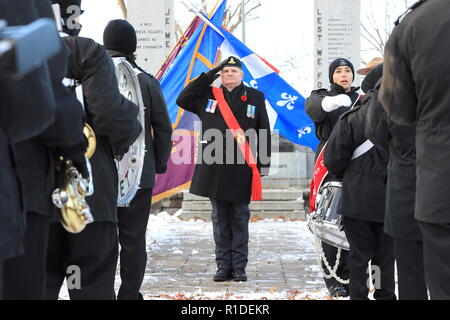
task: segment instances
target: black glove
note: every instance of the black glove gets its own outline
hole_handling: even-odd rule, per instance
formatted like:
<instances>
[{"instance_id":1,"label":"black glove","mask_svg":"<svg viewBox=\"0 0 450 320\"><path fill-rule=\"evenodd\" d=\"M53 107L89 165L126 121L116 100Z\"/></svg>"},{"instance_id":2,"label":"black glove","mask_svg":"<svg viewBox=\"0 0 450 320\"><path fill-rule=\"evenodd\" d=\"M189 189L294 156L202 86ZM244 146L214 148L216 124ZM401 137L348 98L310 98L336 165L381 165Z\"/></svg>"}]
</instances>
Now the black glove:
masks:
<instances>
[{"instance_id":1,"label":"black glove","mask_svg":"<svg viewBox=\"0 0 450 320\"><path fill-rule=\"evenodd\" d=\"M215 81L215 80L221 75L217 74L220 70L220 67L215 67L217 68L212 69L206 73L207 78L208 78L211 83Z\"/></svg>"},{"instance_id":2,"label":"black glove","mask_svg":"<svg viewBox=\"0 0 450 320\"><path fill-rule=\"evenodd\" d=\"M89 178L89 170L88 172L85 156L87 146L87 142L84 138L84 141L74 146L58 148L57 153L67 160L71 160L73 164L84 178Z\"/></svg>"},{"instance_id":3,"label":"black glove","mask_svg":"<svg viewBox=\"0 0 450 320\"><path fill-rule=\"evenodd\" d=\"M218 66L212 69L206 73L206 75L211 82L211 83L215 81L220 75L218 74L217 73L221 71L223 67L227 62L227 60L225 60Z\"/></svg>"},{"instance_id":4,"label":"black glove","mask_svg":"<svg viewBox=\"0 0 450 320\"><path fill-rule=\"evenodd\" d=\"M89 177L89 172L87 166L86 160L84 153L77 156L71 158L73 164L77 169L79 173L84 177L82 178L88 179Z\"/></svg>"}]
</instances>

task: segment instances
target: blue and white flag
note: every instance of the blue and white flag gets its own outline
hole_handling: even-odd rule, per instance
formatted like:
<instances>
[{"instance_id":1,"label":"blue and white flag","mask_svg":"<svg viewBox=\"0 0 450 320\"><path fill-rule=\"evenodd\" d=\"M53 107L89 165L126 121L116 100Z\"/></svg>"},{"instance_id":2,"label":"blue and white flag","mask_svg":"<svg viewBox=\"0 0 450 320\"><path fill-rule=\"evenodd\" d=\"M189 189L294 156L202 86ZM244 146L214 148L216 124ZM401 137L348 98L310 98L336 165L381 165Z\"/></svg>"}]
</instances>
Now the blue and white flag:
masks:
<instances>
[{"instance_id":1,"label":"blue and white flag","mask_svg":"<svg viewBox=\"0 0 450 320\"><path fill-rule=\"evenodd\" d=\"M168 169L166 173L158 176L153 192L155 202L172 194L188 188L193 174L195 161L181 164L174 162L173 158L187 141L192 145L196 145L196 135L194 123L199 118L192 113L183 110L176 105L176 100L182 90L192 81L202 73L215 67L220 52L223 58L233 55L239 58L242 62L245 75L244 81L247 86L255 88L265 93L267 109L272 129L277 130L279 134L297 144L309 147L315 150L319 142L316 138L314 124L304 111L304 98L278 75L269 65L230 33L221 27L226 7L226 0L218 0L209 17L199 12L198 17L203 21L185 43L182 44L182 48L160 80L161 85L174 131L173 136L174 142L171 156L168 162ZM195 154L193 147L186 153L194 160ZM212 102L207 108L211 112L216 107ZM255 113L254 108L246 110L250 116Z\"/></svg>"},{"instance_id":2,"label":"blue and white flag","mask_svg":"<svg viewBox=\"0 0 450 320\"><path fill-rule=\"evenodd\" d=\"M224 39L211 28L207 23L221 24L225 13L226 0L219 0L210 14L210 19L202 15L201 19L207 21L200 24L170 65L160 81L163 93L167 106L173 129L173 145L172 152L167 165L167 170L165 174L157 175L155 187L153 189L153 202L156 202L175 193L189 188L195 167L195 149L197 134L194 123L198 118L195 114L185 111L177 106L176 100L182 90L195 78L214 67L215 60L220 46ZM190 160L180 163L176 159L181 155ZM215 105L211 104L211 112ZM192 147L185 148L186 144Z\"/></svg>"},{"instance_id":3,"label":"blue and white flag","mask_svg":"<svg viewBox=\"0 0 450 320\"><path fill-rule=\"evenodd\" d=\"M244 82L247 86L252 87L261 91L265 94L266 100L266 104L272 129L276 130L284 137L297 144L309 147L315 151L319 142L315 134L315 129L313 121L309 118L304 109L305 98L300 94L274 71L268 64L229 32L221 28L220 35L224 38L220 48L223 57L227 57L231 55L239 57L243 65L244 77Z\"/></svg>"}]
</instances>

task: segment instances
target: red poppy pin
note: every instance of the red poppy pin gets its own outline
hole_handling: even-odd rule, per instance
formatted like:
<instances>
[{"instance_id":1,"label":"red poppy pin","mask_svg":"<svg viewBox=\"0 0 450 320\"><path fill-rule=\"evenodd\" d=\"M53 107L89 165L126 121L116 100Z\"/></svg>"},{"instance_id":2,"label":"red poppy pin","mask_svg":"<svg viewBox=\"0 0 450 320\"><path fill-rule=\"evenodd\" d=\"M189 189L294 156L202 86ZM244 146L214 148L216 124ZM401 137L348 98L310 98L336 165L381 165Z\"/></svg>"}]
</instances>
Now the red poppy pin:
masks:
<instances>
[{"instance_id":1,"label":"red poppy pin","mask_svg":"<svg viewBox=\"0 0 450 320\"><path fill-rule=\"evenodd\" d=\"M245 91L243 96L241 96L241 100L244 102L246 102L248 99L246 95L246 93Z\"/></svg>"}]
</instances>

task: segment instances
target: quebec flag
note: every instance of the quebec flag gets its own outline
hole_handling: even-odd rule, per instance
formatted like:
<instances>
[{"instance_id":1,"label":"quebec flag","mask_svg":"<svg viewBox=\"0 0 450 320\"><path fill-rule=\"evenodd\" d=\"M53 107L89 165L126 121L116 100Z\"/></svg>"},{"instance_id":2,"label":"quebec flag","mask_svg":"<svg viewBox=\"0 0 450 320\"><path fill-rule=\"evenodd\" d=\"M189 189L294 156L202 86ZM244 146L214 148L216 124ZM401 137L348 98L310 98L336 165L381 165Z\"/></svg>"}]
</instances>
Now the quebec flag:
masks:
<instances>
[{"instance_id":1,"label":"quebec flag","mask_svg":"<svg viewBox=\"0 0 450 320\"><path fill-rule=\"evenodd\" d=\"M208 24L221 25L225 12L226 0L218 1L208 18L202 15L200 22L193 33L186 42L182 44L182 49L170 65L160 81L163 93L167 106L173 129L172 142L173 140L172 152L168 162L166 173L157 175L155 187L153 189L153 203L178 192L189 188L195 168L196 142L199 133L195 131L195 123L199 117L178 107L176 100L181 91L195 78L214 67L216 57L223 40ZM187 161L177 161L177 157L189 160Z\"/></svg>"},{"instance_id":2,"label":"quebec flag","mask_svg":"<svg viewBox=\"0 0 450 320\"><path fill-rule=\"evenodd\" d=\"M265 95L267 109L272 128L278 131L280 135L297 144L309 147L315 151L319 142L315 134L315 129L314 124L305 112L304 107L305 98L300 94L284 80L263 60L229 32L221 28L221 30L215 30L224 38L220 48L223 59L231 55L238 57L242 61L244 72L244 81L246 85L262 91Z\"/></svg>"},{"instance_id":3,"label":"quebec flag","mask_svg":"<svg viewBox=\"0 0 450 320\"><path fill-rule=\"evenodd\" d=\"M197 116L180 108L176 104L177 97L186 86L203 72L207 72L220 62L218 58L224 59L231 55L238 57L242 62L245 75L244 81L247 86L255 88L265 93L267 109L272 129L291 141L297 144L309 147L315 151L319 142L316 138L314 124L304 111L304 105L305 99L287 83L263 60L230 33L221 27L226 7L226 0L218 0L214 9L208 16L200 12L196 14L200 21L190 37L181 43L181 49L163 75L160 81L162 89L167 105L173 129L173 144L172 153L169 159L167 172L157 176L156 184L153 190L153 203L180 191L189 188L194 170L195 164L194 158L196 153L195 147L198 136L194 126ZM179 150L183 150L182 154L193 160L188 163L177 163L174 159L180 154Z\"/></svg>"}]
</instances>

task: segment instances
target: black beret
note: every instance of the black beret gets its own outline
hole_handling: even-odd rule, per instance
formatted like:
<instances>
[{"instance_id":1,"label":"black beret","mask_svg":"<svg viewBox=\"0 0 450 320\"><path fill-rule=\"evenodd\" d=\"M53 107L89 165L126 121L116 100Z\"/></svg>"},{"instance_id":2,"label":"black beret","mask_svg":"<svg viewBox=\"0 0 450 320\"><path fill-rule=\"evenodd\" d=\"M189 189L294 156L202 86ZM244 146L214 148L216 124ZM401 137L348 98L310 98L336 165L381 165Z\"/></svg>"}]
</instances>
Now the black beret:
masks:
<instances>
[{"instance_id":1,"label":"black beret","mask_svg":"<svg viewBox=\"0 0 450 320\"><path fill-rule=\"evenodd\" d=\"M241 61L237 58L233 56L231 56L225 60L221 63L221 70L225 67L236 67L242 70L242 65Z\"/></svg>"}]
</instances>

